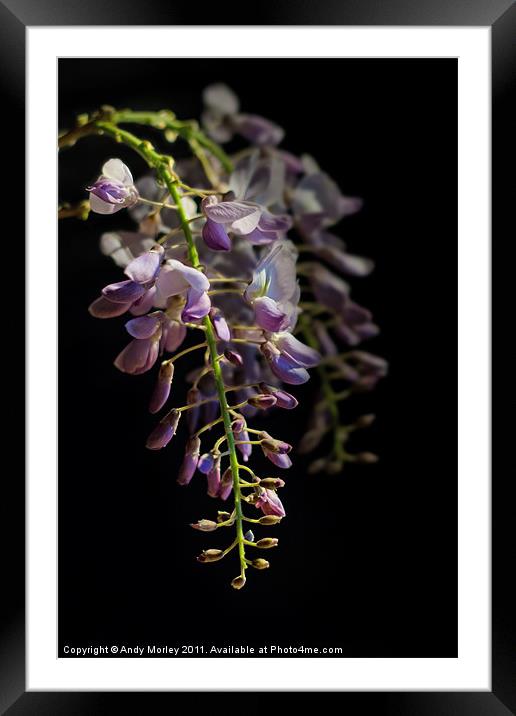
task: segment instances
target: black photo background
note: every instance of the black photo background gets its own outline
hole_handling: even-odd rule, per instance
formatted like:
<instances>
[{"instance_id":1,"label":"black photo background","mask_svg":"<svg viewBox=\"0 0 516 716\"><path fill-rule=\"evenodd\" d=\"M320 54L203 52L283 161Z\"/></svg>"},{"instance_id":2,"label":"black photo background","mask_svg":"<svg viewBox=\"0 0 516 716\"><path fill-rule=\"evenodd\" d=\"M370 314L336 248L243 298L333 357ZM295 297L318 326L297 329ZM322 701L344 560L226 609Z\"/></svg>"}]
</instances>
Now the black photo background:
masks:
<instances>
[{"instance_id":1,"label":"black photo background","mask_svg":"<svg viewBox=\"0 0 516 716\"><path fill-rule=\"evenodd\" d=\"M306 475L306 457L293 454L294 466L283 476L288 482L282 493L288 516L280 526L259 533L279 537L279 547L270 552L270 570L249 572L246 588L236 593L228 584L237 573L237 561L231 555L217 564L199 565L194 558L203 548L219 546L230 534L200 534L187 526L201 517L211 518L222 505L205 496L204 478L199 475L186 490L175 483L185 441L182 431L166 449L154 454L143 447L156 420L145 409L155 374L131 377L117 372L112 361L128 340L122 319L96 320L86 310L104 285L121 279L121 270L99 252L100 232L131 226L122 211L114 216L62 221L59 227L59 647L104 644L298 645L342 648L343 657L452 657L456 655L457 602L456 311L457 68L455 60L241 59L73 60L59 62L59 127L70 127L76 114L106 104L137 109L171 108L182 118L200 117L202 88L222 80L240 95L243 110L266 116L286 128L284 147L295 154L310 153L347 194L364 198L364 210L342 221L336 230L354 252L374 258L377 270L368 278L353 280L353 297L370 308L383 332L366 347L388 359L391 372L374 393L356 400L356 411L377 413L376 425L355 439L355 447L379 453L378 465L352 465L338 476ZM98 175L104 159L120 155L138 177L146 169L138 157L107 139L88 138L59 156L59 198L70 202L85 198L84 187ZM301 404L294 412L276 412L262 427L291 443L299 439L312 408L313 384L293 389ZM179 363L173 387L173 404L183 404L184 390ZM194 364L190 356L182 365L183 371Z\"/></svg>"}]
</instances>

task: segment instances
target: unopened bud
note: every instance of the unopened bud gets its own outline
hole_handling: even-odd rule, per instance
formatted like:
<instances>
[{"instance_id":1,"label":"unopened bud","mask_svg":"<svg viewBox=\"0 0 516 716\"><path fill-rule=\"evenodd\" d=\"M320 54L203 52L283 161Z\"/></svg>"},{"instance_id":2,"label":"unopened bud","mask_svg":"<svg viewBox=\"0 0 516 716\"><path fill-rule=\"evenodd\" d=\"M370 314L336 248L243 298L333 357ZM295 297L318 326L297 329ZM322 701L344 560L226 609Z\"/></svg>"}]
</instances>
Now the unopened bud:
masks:
<instances>
[{"instance_id":1,"label":"unopened bud","mask_svg":"<svg viewBox=\"0 0 516 716\"><path fill-rule=\"evenodd\" d=\"M376 417L374 414L367 414L359 417L354 424L357 429L365 428L370 426L374 421Z\"/></svg>"},{"instance_id":2,"label":"unopened bud","mask_svg":"<svg viewBox=\"0 0 516 716\"><path fill-rule=\"evenodd\" d=\"M289 393L283 390L262 382L259 386L262 393L273 395L276 399L276 405L281 408L290 409L297 407L298 403L297 399Z\"/></svg>"},{"instance_id":3,"label":"unopened bud","mask_svg":"<svg viewBox=\"0 0 516 716\"><path fill-rule=\"evenodd\" d=\"M161 420L148 437L146 444L146 448L154 450L161 449L167 445L175 434L176 430L181 414L178 410L173 409Z\"/></svg>"},{"instance_id":4,"label":"unopened bud","mask_svg":"<svg viewBox=\"0 0 516 716\"><path fill-rule=\"evenodd\" d=\"M170 393L171 385L174 373L174 363L166 361L161 364L157 381L154 388L149 405L149 410L152 414L159 412L168 399Z\"/></svg>"},{"instance_id":5,"label":"unopened bud","mask_svg":"<svg viewBox=\"0 0 516 716\"><path fill-rule=\"evenodd\" d=\"M228 498L231 493L233 485L233 481L231 468L229 466L225 471L220 482L217 495L220 499L225 500Z\"/></svg>"},{"instance_id":6,"label":"unopened bud","mask_svg":"<svg viewBox=\"0 0 516 716\"><path fill-rule=\"evenodd\" d=\"M270 566L268 561L264 559L260 558L257 558L252 561L252 566L260 570L266 569Z\"/></svg>"},{"instance_id":7,"label":"unopened bud","mask_svg":"<svg viewBox=\"0 0 516 716\"><path fill-rule=\"evenodd\" d=\"M216 530L218 526L216 522L209 520L205 519L201 519L196 523L189 525L193 528L205 532L210 532Z\"/></svg>"},{"instance_id":8,"label":"unopened bud","mask_svg":"<svg viewBox=\"0 0 516 716\"><path fill-rule=\"evenodd\" d=\"M284 487L285 481L279 478L268 477L270 478L264 478L260 480L260 485L267 489L276 489Z\"/></svg>"},{"instance_id":9,"label":"unopened bud","mask_svg":"<svg viewBox=\"0 0 516 716\"><path fill-rule=\"evenodd\" d=\"M278 540L277 538L273 538L267 537L268 538L263 538L257 541L255 546L259 548L266 549L272 548L277 546L278 544Z\"/></svg>"},{"instance_id":10,"label":"unopened bud","mask_svg":"<svg viewBox=\"0 0 516 716\"><path fill-rule=\"evenodd\" d=\"M242 588L245 585L246 581L245 577L242 575L237 577L232 580L231 585L234 589L238 590Z\"/></svg>"},{"instance_id":11,"label":"unopened bud","mask_svg":"<svg viewBox=\"0 0 516 716\"><path fill-rule=\"evenodd\" d=\"M204 551L197 557L197 561L204 563L217 561L221 559L224 555L224 551L217 549L209 549Z\"/></svg>"},{"instance_id":12,"label":"unopened bud","mask_svg":"<svg viewBox=\"0 0 516 716\"><path fill-rule=\"evenodd\" d=\"M379 458L376 454L369 452L363 452L355 455L355 461L359 463L368 464L372 464L378 462Z\"/></svg>"},{"instance_id":13,"label":"unopened bud","mask_svg":"<svg viewBox=\"0 0 516 716\"><path fill-rule=\"evenodd\" d=\"M281 522L282 517L275 515L264 515L263 517L259 518L258 522L262 525L268 526L275 525Z\"/></svg>"},{"instance_id":14,"label":"unopened bud","mask_svg":"<svg viewBox=\"0 0 516 716\"><path fill-rule=\"evenodd\" d=\"M254 407L264 410L268 409L272 407L276 404L277 400L273 395L262 394L258 394L253 396L248 399L248 403Z\"/></svg>"},{"instance_id":15,"label":"unopened bud","mask_svg":"<svg viewBox=\"0 0 516 716\"><path fill-rule=\"evenodd\" d=\"M275 454L287 454L292 450L292 446L286 442L274 439L269 436L261 440L261 445L262 449L271 452Z\"/></svg>"},{"instance_id":16,"label":"unopened bud","mask_svg":"<svg viewBox=\"0 0 516 716\"><path fill-rule=\"evenodd\" d=\"M241 355L235 351L228 349L224 351L224 355L227 360L234 365L238 367L243 366L243 360Z\"/></svg>"}]
</instances>

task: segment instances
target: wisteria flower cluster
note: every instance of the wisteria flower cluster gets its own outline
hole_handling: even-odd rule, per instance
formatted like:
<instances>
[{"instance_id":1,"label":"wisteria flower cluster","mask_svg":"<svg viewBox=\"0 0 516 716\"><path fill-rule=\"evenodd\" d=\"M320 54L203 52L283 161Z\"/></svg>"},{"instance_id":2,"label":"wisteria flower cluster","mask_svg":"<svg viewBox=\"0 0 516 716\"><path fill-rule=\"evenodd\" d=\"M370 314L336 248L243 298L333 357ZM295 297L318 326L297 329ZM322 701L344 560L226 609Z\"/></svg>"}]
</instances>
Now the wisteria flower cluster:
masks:
<instances>
[{"instance_id":1,"label":"wisteria flower cluster","mask_svg":"<svg viewBox=\"0 0 516 716\"><path fill-rule=\"evenodd\" d=\"M106 160L97 179L84 187L90 196L77 206L61 206L59 216L86 218L90 211L108 216L124 210L135 220L135 231L117 231L113 225L101 236L100 248L123 272L122 278L104 287L88 309L93 317L104 319L124 316L128 342L113 361L118 370L135 376L156 369L155 386L149 398L149 411L160 416L145 445L151 450L163 450L186 422L187 440L177 482L186 487L198 472L206 481L207 495L232 506L218 511L214 519L201 518L191 527L202 532L232 529L234 536L226 547L204 549L197 559L202 563L219 561L233 550L238 554L239 572L230 584L237 590L245 585L247 568L267 569L270 562L252 552L276 547L278 539L268 536L256 538L252 530L279 524L286 512L279 494L285 483L278 473L291 467L291 445L252 423L273 409L292 410L299 404L290 388L307 382L314 368L317 397L307 430L296 447L303 454L329 443L330 448L310 464L309 472L339 473L346 462L373 462L378 458L370 453L351 453L346 446L354 430L370 425L375 416L362 414L349 425L342 422L340 404L353 394L372 390L388 370L385 360L362 349L361 343L379 333L369 310L352 300L348 277L366 277L374 267L371 260L349 253L343 241L330 230L343 218L360 210L361 200L344 196L334 181L308 156L298 157L279 147L285 131L264 117L241 113L238 100L226 85L212 85L205 90L204 130L194 121L180 121L172 111L136 112L105 107L77 118L76 126L59 137L62 149L89 135L105 135L135 150L146 162L150 171L135 182L130 169L119 157ZM123 127L129 124L161 130L164 142L186 141L193 157L179 161ZM199 355L198 365L186 376L190 386L181 401L181 387L172 390L176 361L189 354ZM250 466L255 448L270 461L273 474L260 475ZM250 143L230 157L219 145L240 136ZM183 346L190 332L201 337L192 345Z\"/></svg>"}]
</instances>

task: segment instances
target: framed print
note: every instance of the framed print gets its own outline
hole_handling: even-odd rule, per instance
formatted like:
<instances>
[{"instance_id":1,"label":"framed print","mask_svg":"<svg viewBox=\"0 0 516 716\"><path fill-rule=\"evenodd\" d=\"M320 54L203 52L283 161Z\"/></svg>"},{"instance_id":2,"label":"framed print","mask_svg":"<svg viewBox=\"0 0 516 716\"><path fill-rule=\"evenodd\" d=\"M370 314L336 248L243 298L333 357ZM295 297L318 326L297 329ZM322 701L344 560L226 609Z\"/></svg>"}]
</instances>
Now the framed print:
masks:
<instances>
[{"instance_id":1,"label":"framed print","mask_svg":"<svg viewBox=\"0 0 516 716\"><path fill-rule=\"evenodd\" d=\"M27 477L8 484L10 616L4 630L3 710L8 713L109 713L115 708L169 708L179 692L291 692L338 692L344 706L393 713L507 714L515 710L513 634L505 562L511 541L508 484L490 479L490 234L506 232L510 202L505 143L513 123L509 109L514 69L514 6L507 2L463 9L455 3L393 10L367 2L363 8L260 9L254 25L222 24L209 10L201 27L173 8L111 5L109 18L96 4L68 5L59 19L44 4L0 4L7 137L24 147L22 127L26 118L27 350ZM9 172L8 186L23 186L22 161ZM26 573L22 578L25 516Z\"/></svg>"}]
</instances>

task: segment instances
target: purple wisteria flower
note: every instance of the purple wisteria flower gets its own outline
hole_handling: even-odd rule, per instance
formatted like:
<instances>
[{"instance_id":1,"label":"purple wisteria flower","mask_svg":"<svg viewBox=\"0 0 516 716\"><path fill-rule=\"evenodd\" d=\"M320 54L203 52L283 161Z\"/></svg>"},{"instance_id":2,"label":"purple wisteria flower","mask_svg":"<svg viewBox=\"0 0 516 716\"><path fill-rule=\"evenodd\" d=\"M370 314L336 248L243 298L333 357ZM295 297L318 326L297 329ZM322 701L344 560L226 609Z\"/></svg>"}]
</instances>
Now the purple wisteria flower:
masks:
<instances>
[{"instance_id":1,"label":"purple wisteria flower","mask_svg":"<svg viewBox=\"0 0 516 716\"><path fill-rule=\"evenodd\" d=\"M101 214L112 214L122 209L133 206L138 200L139 196L129 169L120 159L114 158L107 161L102 168L102 173L95 183L87 188L90 193L89 199L91 211Z\"/></svg>"},{"instance_id":2,"label":"purple wisteria flower","mask_svg":"<svg viewBox=\"0 0 516 716\"><path fill-rule=\"evenodd\" d=\"M268 244L283 237L292 225L292 219L288 214L279 211L285 172L284 163L273 158L261 160L256 152L239 162L230 178L228 194L220 202L214 194L204 198L202 204L202 211L207 220L202 233L205 242L210 249L229 251L231 247L230 234L243 237L252 243L259 245ZM275 208L273 213L269 207Z\"/></svg>"},{"instance_id":3,"label":"purple wisteria flower","mask_svg":"<svg viewBox=\"0 0 516 716\"><path fill-rule=\"evenodd\" d=\"M224 143L230 140L234 134L239 134L252 143L260 146L280 144L284 136L284 130L274 123L258 115L239 113L239 100L229 87L220 83L207 87L203 93L205 108L202 118L203 123L208 132L216 141Z\"/></svg>"},{"instance_id":4,"label":"purple wisteria flower","mask_svg":"<svg viewBox=\"0 0 516 716\"><path fill-rule=\"evenodd\" d=\"M266 515L272 515L280 517L285 517L286 513L283 505L276 491L269 489L265 489L254 503L255 507L259 508Z\"/></svg>"}]
</instances>

